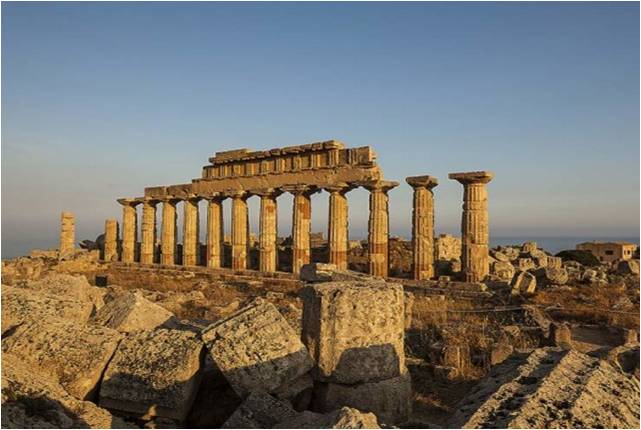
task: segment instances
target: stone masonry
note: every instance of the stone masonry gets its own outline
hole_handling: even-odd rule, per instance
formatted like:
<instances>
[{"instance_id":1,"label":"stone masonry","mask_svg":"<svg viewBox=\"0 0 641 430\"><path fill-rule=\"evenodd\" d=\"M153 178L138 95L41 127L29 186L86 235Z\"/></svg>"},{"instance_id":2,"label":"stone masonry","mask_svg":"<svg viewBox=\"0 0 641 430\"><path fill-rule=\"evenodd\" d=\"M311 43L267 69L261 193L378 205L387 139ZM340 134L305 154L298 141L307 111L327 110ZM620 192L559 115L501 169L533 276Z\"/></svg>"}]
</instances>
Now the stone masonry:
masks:
<instances>
[{"instance_id":1,"label":"stone masonry","mask_svg":"<svg viewBox=\"0 0 641 430\"><path fill-rule=\"evenodd\" d=\"M407 183L414 189L412 221L413 273L414 279L421 280L433 278L435 273L434 268L434 201L432 189L438 185L437 179L431 176L416 176L406 178Z\"/></svg>"},{"instance_id":2,"label":"stone masonry","mask_svg":"<svg viewBox=\"0 0 641 430\"><path fill-rule=\"evenodd\" d=\"M67 212L62 212L61 217L60 247L61 254L65 254L73 251L75 247L75 217L73 213Z\"/></svg>"},{"instance_id":3,"label":"stone masonry","mask_svg":"<svg viewBox=\"0 0 641 430\"><path fill-rule=\"evenodd\" d=\"M117 245L118 247L118 222L114 219L107 219L105 222L105 238L103 254L103 259L106 261L112 261L117 258L118 252Z\"/></svg>"}]
</instances>

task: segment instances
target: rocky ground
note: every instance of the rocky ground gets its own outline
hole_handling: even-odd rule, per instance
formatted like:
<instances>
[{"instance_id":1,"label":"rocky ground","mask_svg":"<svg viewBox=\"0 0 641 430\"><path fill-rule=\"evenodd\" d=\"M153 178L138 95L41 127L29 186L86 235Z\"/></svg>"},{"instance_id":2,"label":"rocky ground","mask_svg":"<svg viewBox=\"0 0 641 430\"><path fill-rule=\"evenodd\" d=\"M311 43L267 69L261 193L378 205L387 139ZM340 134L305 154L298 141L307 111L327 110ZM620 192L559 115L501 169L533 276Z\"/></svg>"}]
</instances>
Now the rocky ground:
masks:
<instances>
[{"instance_id":1,"label":"rocky ground","mask_svg":"<svg viewBox=\"0 0 641 430\"><path fill-rule=\"evenodd\" d=\"M61 257L56 251L34 251L30 256L2 262L2 427L128 427L321 428L428 427L596 427L639 428L639 260L602 265L573 254L555 257L531 243L491 250L491 274L483 285L454 283L459 267L456 238L445 237L437 245L439 281L405 287L402 303L392 297L348 298L343 303L381 303L381 311L360 312L340 302L311 314L300 284L266 284L259 281L203 280L186 273L179 278L116 277L110 266L99 262L98 251L81 251ZM308 287L343 282L340 292L358 285L375 290L383 282L354 272L337 272L330 267L314 266L305 276ZM336 339L349 338L349 327L345 335L309 334L315 318L323 318L336 323L345 317L355 328L361 324L370 344L342 344ZM411 247L402 240L391 240L392 277L408 278ZM390 308L403 316L400 338L365 327L395 327L394 316L384 317L383 310ZM352 246L349 268L363 269L364 247ZM321 349L338 351L332 360L313 353L320 338L336 340Z\"/></svg>"}]
</instances>

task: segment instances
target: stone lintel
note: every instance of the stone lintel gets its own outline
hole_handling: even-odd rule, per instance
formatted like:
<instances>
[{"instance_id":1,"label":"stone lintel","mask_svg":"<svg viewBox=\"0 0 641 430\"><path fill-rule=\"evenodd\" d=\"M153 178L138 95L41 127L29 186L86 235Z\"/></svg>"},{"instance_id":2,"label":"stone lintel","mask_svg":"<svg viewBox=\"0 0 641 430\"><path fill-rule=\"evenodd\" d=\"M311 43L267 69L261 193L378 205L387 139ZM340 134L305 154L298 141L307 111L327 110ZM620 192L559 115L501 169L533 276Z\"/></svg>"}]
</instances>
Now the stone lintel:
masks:
<instances>
[{"instance_id":1,"label":"stone lintel","mask_svg":"<svg viewBox=\"0 0 641 430\"><path fill-rule=\"evenodd\" d=\"M435 177L427 175L419 176L406 177L406 181L411 187L415 188L420 187L424 187L428 189L432 189L438 185L438 179Z\"/></svg>"},{"instance_id":2,"label":"stone lintel","mask_svg":"<svg viewBox=\"0 0 641 430\"><path fill-rule=\"evenodd\" d=\"M476 171L472 172L467 172L451 173L448 175L449 179L456 180L463 184L484 183L488 183L494 178L494 173L487 171Z\"/></svg>"},{"instance_id":3,"label":"stone lintel","mask_svg":"<svg viewBox=\"0 0 641 430\"><path fill-rule=\"evenodd\" d=\"M363 187L370 191L382 191L386 193L390 190L398 186L400 184L395 181L388 181L381 180L377 181L365 181L358 184Z\"/></svg>"},{"instance_id":4,"label":"stone lintel","mask_svg":"<svg viewBox=\"0 0 641 430\"><path fill-rule=\"evenodd\" d=\"M294 195L301 194L309 195L308 196L321 191L319 187L315 185L308 185L296 184L294 185L286 185L281 188L286 192L288 192Z\"/></svg>"}]
</instances>

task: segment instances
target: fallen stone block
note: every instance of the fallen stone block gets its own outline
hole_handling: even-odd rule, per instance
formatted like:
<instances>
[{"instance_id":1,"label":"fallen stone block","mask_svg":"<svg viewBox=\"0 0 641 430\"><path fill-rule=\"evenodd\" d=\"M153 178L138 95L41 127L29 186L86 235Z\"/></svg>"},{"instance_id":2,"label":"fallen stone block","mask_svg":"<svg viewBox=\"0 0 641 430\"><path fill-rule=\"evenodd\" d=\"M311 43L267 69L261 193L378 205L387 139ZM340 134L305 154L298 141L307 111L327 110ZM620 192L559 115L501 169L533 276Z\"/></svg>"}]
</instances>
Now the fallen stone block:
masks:
<instances>
[{"instance_id":1,"label":"fallen stone block","mask_svg":"<svg viewBox=\"0 0 641 430\"><path fill-rule=\"evenodd\" d=\"M324 263L312 263L310 264L306 264L301 267L300 278L302 281L309 282L321 282L344 281L377 281L384 282L384 278L359 272L348 270L339 270L336 265Z\"/></svg>"},{"instance_id":2,"label":"fallen stone block","mask_svg":"<svg viewBox=\"0 0 641 430\"><path fill-rule=\"evenodd\" d=\"M536 264L534 262L531 258L517 258L519 259L515 260L514 265L517 271L526 272L524 271L532 270L536 268Z\"/></svg>"},{"instance_id":3,"label":"fallen stone block","mask_svg":"<svg viewBox=\"0 0 641 430\"><path fill-rule=\"evenodd\" d=\"M377 418L373 413L364 413L356 409L347 407L344 407L334 411L324 414L317 413L309 411L305 411L293 418L279 423L272 428L287 429L376 429L380 428Z\"/></svg>"},{"instance_id":4,"label":"fallen stone block","mask_svg":"<svg viewBox=\"0 0 641 430\"><path fill-rule=\"evenodd\" d=\"M521 272L516 275L511 284L512 288L512 295L526 294L524 293L530 294L534 293L536 289L536 277L532 274L528 272Z\"/></svg>"},{"instance_id":5,"label":"fallen stone block","mask_svg":"<svg viewBox=\"0 0 641 430\"><path fill-rule=\"evenodd\" d=\"M313 389L313 380L310 374L306 373L292 381L287 382L272 393L278 399L287 401L293 406L295 410L300 411L307 409L311 401Z\"/></svg>"},{"instance_id":6,"label":"fallen stone block","mask_svg":"<svg viewBox=\"0 0 641 430\"><path fill-rule=\"evenodd\" d=\"M274 397L264 392L258 391L249 395L245 400L223 425L222 429L264 429L271 428L280 422L286 421L295 418L299 414L289 404Z\"/></svg>"},{"instance_id":7,"label":"fallen stone block","mask_svg":"<svg viewBox=\"0 0 641 430\"><path fill-rule=\"evenodd\" d=\"M502 261L497 261L492 264L492 274L496 275L499 279L505 281L510 282L514 276L516 271L514 267L510 262Z\"/></svg>"},{"instance_id":8,"label":"fallen stone block","mask_svg":"<svg viewBox=\"0 0 641 430\"><path fill-rule=\"evenodd\" d=\"M529 252L536 251L538 248L538 246L536 242L533 241L529 242L524 242L521 248L522 252L531 253Z\"/></svg>"},{"instance_id":9,"label":"fallen stone block","mask_svg":"<svg viewBox=\"0 0 641 430\"><path fill-rule=\"evenodd\" d=\"M621 275L634 275L639 276L640 272L640 267L639 260L626 260L620 261L617 265L616 272Z\"/></svg>"},{"instance_id":10,"label":"fallen stone block","mask_svg":"<svg viewBox=\"0 0 641 430\"><path fill-rule=\"evenodd\" d=\"M122 340L106 370L100 389L99 405L126 415L147 419L161 417L183 421L188 413L193 402L200 382L202 364L204 357L204 346L195 333L186 331L162 329L151 331L141 331L130 334Z\"/></svg>"},{"instance_id":11,"label":"fallen stone block","mask_svg":"<svg viewBox=\"0 0 641 430\"><path fill-rule=\"evenodd\" d=\"M93 323L114 329L124 333L128 333L136 331L154 329L159 327L170 328L174 328L178 326L178 321L173 314L164 308L144 298L140 292L128 292L117 294L116 297L106 303L92 318Z\"/></svg>"},{"instance_id":12,"label":"fallen stone block","mask_svg":"<svg viewBox=\"0 0 641 430\"><path fill-rule=\"evenodd\" d=\"M411 412L411 403L412 399L411 380L409 372L397 377L376 382L372 382L350 385L331 383L317 383L314 389L312 410L319 412L328 412L346 406L375 414L381 422L390 425L396 425L407 421Z\"/></svg>"},{"instance_id":13,"label":"fallen stone block","mask_svg":"<svg viewBox=\"0 0 641 430\"><path fill-rule=\"evenodd\" d=\"M302 293L304 303L303 318L303 339L316 363L313 374L316 380L349 384L393 378L402 374L405 370L404 347L404 293L401 285L392 283L332 282L306 287Z\"/></svg>"},{"instance_id":14,"label":"fallen stone block","mask_svg":"<svg viewBox=\"0 0 641 430\"><path fill-rule=\"evenodd\" d=\"M92 303L95 309L99 309L104 305L105 289L91 286L84 275L75 275L56 273L51 273L40 279L31 281L26 281L22 286L29 289L39 291L61 297L69 298Z\"/></svg>"},{"instance_id":15,"label":"fallen stone block","mask_svg":"<svg viewBox=\"0 0 641 430\"><path fill-rule=\"evenodd\" d=\"M551 269L561 269L563 266L563 261L561 257L559 257L547 256L547 267Z\"/></svg>"},{"instance_id":16,"label":"fallen stone block","mask_svg":"<svg viewBox=\"0 0 641 430\"><path fill-rule=\"evenodd\" d=\"M306 347L285 319L271 303L261 299L256 299L248 306L206 328L202 333L202 337L213 360L236 392L243 398L253 391L272 392L280 387L297 379L309 371L313 364Z\"/></svg>"}]
</instances>

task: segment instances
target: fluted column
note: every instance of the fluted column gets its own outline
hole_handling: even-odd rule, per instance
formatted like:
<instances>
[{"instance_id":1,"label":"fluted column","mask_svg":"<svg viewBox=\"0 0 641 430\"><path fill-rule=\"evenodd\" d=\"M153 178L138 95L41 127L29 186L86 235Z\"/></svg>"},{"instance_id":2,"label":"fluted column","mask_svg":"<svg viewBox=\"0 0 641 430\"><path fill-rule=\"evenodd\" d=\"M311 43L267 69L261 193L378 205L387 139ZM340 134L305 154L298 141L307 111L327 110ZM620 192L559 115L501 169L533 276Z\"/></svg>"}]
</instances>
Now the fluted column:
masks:
<instances>
[{"instance_id":1,"label":"fluted column","mask_svg":"<svg viewBox=\"0 0 641 430\"><path fill-rule=\"evenodd\" d=\"M59 248L60 254L63 255L74 251L75 247L75 217L73 213L69 212L61 212L61 219L60 242Z\"/></svg>"},{"instance_id":2,"label":"fluted column","mask_svg":"<svg viewBox=\"0 0 641 430\"><path fill-rule=\"evenodd\" d=\"M144 264L153 264L154 260L156 237L156 206L158 202L155 200L145 200L142 204L141 246L140 255L140 262Z\"/></svg>"},{"instance_id":3,"label":"fluted column","mask_svg":"<svg viewBox=\"0 0 641 430\"><path fill-rule=\"evenodd\" d=\"M342 270L346 270L348 266L347 256L348 252L348 239L349 235L348 228L348 204L346 194L355 187L344 183L325 187L323 188L330 193L329 201L328 234L329 263L335 265Z\"/></svg>"},{"instance_id":4,"label":"fluted column","mask_svg":"<svg viewBox=\"0 0 641 430\"><path fill-rule=\"evenodd\" d=\"M284 187L285 191L292 193L294 197L293 206L292 241L292 272L298 275L302 266L310 262L311 254L310 244L311 222L311 195L320 191L316 186L296 185Z\"/></svg>"},{"instance_id":5,"label":"fluted column","mask_svg":"<svg viewBox=\"0 0 641 430\"><path fill-rule=\"evenodd\" d=\"M200 199L199 197L192 196L184 200L183 207L184 211L183 222L183 259L182 264L185 266L193 266L197 265L198 258L199 218L198 203Z\"/></svg>"},{"instance_id":6,"label":"fluted column","mask_svg":"<svg viewBox=\"0 0 641 430\"><path fill-rule=\"evenodd\" d=\"M282 192L281 190L272 188L256 190L253 194L261 196L260 215L259 252L259 270L262 272L275 272L277 269L278 256L277 239L277 198Z\"/></svg>"},{"instance_id":7,"label":"fluted column","mask_svg":"<svg viewBox=\"0 0 641 430\"><path fill-rule=\"evenodd\" d=\"M104 243L103 260L108 261L116 261L117 259L118 228L118 224L116 219L107 219L105 222L105 230Z\"/></svg>"},{"instance_id":8,"label":"fluted column","mask_svg":"<svg viewBox=\"0 0 641 430\"><path fill-rule=\"evenodd\" d=\"M461 226L462 234L462 250L461 263L464 279L468 282L482 282L489 272L489 227L487 193L486 184L492 180L495 174L485 171L474 172L454 173L449 174L449 178L460 182L464 187L463 209Z\"/></svg>"},{"instance_id":9,"label":"fluted column","mask_svg":"<svg viewBox=\"0 0 641 430\"><path fill-rule=\"evenodd\" d=\"M248 211L246 199L250 196L244 191L234 191L229 194L232 199L232 227L231 231L232 239L232 269L237 270L245 270L247 266L249 246L248 241L249 232Z\"/></svg>"},{"instance_id":10,"label":"fluted column","mask_svg":"<svg viewBox=\"0 0 641 430\"><path fill-rule=\"evenodd\" d=\"M123 205L122 237L122 247L121 262L134 262L135 251L135 247L137 240L137 218L136 205L140 203L139 201L128 199L119 199L118 202Z\"/></svg>"},{"instance_id":11,"label":"fluted column","mask_svg":"<svg viewBox=\"0 0 641 430\"><path fill-rule=\"evenodd\" d=\"M220 268L222 265L222 246L224 234L223 213L222 203L224 199L221 195L217 194L208 198L207 227L207 249L206 266L212 268Z\"/></svg>"},{"instance_id":12,"label":"fluted column","mask_svg":"<svg viewBox=\"0 0 641 430\"><path fill-rule=\"evenodd\" d=\"M376 276L387 277L389 268L388 264L389 248L388 250L389 228L388 191L397 186L399 182L385 181L372 181L362 185L370 191L369 206L368 239L369 261L369 274Z\"/></svg>"},{"instance_id":13,"label":"fluted column","mask_svg":"<svg viewBox=\"0 0 641 430\"><path fill-rule=\"evenodd\" d=\"M413 258L413 275L414 279L420 280L431 279L434 275L434 201L432 189L438 185L437 179L431 176L416 176L406 178L406 182L413 188L412 238Z\"/></svg>"},{"instance_id":14,"label":"fluted column","mask_svg":"<svg viewBox=\"0 0 641 430\"><path fill-rule=\"evenodd\" d=\"M163 200L162 214L161 239L161 264L166 265L174 265L176 256L177 217L176 210L176 205L179 200L172 198L167 198Z\"/></svg>"}]
</instances>

